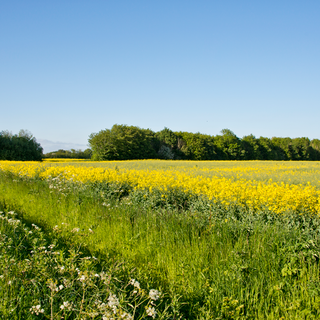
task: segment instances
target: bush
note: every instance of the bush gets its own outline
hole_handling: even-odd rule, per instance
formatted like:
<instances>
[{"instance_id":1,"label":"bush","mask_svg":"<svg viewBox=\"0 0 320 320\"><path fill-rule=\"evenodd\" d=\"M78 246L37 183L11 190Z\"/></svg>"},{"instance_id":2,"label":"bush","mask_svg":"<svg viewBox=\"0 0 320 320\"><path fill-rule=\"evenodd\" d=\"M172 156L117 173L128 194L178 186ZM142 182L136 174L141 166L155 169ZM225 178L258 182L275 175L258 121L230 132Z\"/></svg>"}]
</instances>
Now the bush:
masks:
<instances>
[{"instance_id":1,"label":"bush","mask_svg":"<svg viewBox=\"0 0 320 320\"><path fill-rule=\"evenodd\" d=\"M41 161L43 157L43 149L39 143L38 144L36 140L31 133L25 130L20 130L19 135L13 135L10 133L4 131L0 132L0 160L30 161Z\"/></svg>"}]
</instances>

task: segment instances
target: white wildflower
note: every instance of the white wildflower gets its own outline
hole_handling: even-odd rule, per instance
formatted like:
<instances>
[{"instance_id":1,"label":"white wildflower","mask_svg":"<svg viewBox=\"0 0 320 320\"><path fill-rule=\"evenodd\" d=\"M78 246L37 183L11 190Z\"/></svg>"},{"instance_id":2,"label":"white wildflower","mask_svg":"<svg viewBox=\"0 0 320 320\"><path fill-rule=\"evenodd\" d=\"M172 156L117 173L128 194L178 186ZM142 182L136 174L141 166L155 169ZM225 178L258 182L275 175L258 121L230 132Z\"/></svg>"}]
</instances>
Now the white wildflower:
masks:
<instances>
[{"instance_id":1,"label":"white wildflower","mask_svg":"<svg viewBox=\"0 0 320 320\"><path fill-rule=\"evenodd\" d=\"M149 306L146 310L147 315L153 317L151 318L155 318L157 313L154 307Z\"/></svg>"},{"instance_id":2,"label":"white wildflower","mask_svg":"<svg viewBox=\"0 0 320 320\"><path fill-rule=\"evenodd\" d=\"M133 320L133 316L131 314L124 312L120 317L125 320Z\"/></svg>"},{"instance_id":3,"label":"white wildflower","mask_svg":"<svg viewBox=\"0 0 320 320\"><path fill-rule=\"evenodd\" d=\"M85 282L86 278L86 277L87 276L83 275L78 279L82 282Z\"/></svg>"},{"instance_id":4,"label":"white wildflower","mask_svg":"<svg viewBox=\"0 0 320 320\"><path fill-rule=\"evenodd\" d=\"M130 284L134 286L137 290L134 290L133 293L134 294L138 293L139 288L140 290L140 283L134 279L131 279L129 283Z\"/></svg>"},{"instance_id":5,"label":"white wildflower","mask_svg":"<svg viewBox=\"0 0 320 320\"><path fill-rule=\"evenodd\" d=\"M100 303L102 304L98 305L98 309L104 309L108 306L104 303Z\"/></svg>"},{"instance_id":6,"label":"white wildflower","mask_svg":"<svg viewBox=\"0 0 320 320\"><path fill-rule=\"evenodd\" d=\"M41 230L37 225L33 224L31 225L37 230Z\"/></svg>"},{"instance_id":7,"label":"white wildflower","mask_svg":"<svg viewBox=\"0 0 320 320\"><path fill-rule=\"evenodd\" d=\"M48 281L48 286L50 290L54 292L58 292L64 288L64 286L62 285L57 286L56 283L55 283L51 280Z\"/></svg>"},{"instance_id":8,"label":"white wildflower","mask_svg":"<svg viewBox=\"0 0 320 320\"><path fill-rule=\"evenodd\" d=\"M94 318L98 316L100 314L97 312L92 312L88 314L90 317Z\"/></svg>"},{"instance_id":9,"label":"white wildflower","mask_svg":"<svg viewBox=\"0 0 320 320\"><path fill-rule=\"evenodd\" d=\"M100 277L102 281L106 280L108 276L108 274L103 271L101 272L100 273Z\"/></svg>"},{"instance_id":10,"label":"white wildflower","mask_svg":"<svg viewBox=\"0 0 320 320\"><path fill-rule=\"evenodd\" d=\"M111 294L108 299L108 306L111 307L117 306L119 305L119 301L117 297L115 296L117 295L113 295Z\"/></svg>"},{"instance_id":11,"label":"white wildflower","mask_svg":"<svg viewBox=\"0 0 320 320\"><path fill-rule=\"evenodd\" d=\"M108 312L102 316L102 320L114 320L113 315L109 312Z\"/></svg>"},{"instance_id":12,"label":"white wildflower","mask_svg":"<svg viewBox=\"0 0 320 320\"><path fill-rule=\"evenodd\" d=\"M41 309L41 305L39 304L40 305L32 306L30 309L31 313L34 314L39 315L40 313L44 313L44 309Z\"/></svg>"},{"instance_id":13,"label":"white wildflower","mask_svg":"<svg viewBox=\"0 0 320 320\"><path fill-rule=\"evenodd\" d=\"M157 290L153 289L151 289L149 293L149 296L151 300L158 300L161 294L162 293Z\"/></svg>"},{"instance_id":14,"label":"white wildflower","mask_svg":"<svg viewBox=\"0 0 320 320\"><path fill-rule=\"evenodd\" d=\"M61 310L65 310L63 309L70 310L72 307L72 303L71 303L67 301L63 302L63 303L60 307Z\"/></svg>"},{"instance_id":15,"label":"white wildflower","mask_svg":"<svg viewBox=\"0 0 320 320\"><path fill-rule=\"evenodd\" d=\"M11 219L8 219L8 223L12 225L16 225L20 223L20 220L16 219L17 220L13 219L9 218Z\"/></svg>"},{"instance_id":16,"label":"white wildflower","mask_svg":"<svg viewBox=\"0 0 320 320\"><path fill-rule=\"evenodd\" d=\"M135 287L140 289L140 283L134 279L131 279L129 283Z\"/></svg>"}]
</instances>

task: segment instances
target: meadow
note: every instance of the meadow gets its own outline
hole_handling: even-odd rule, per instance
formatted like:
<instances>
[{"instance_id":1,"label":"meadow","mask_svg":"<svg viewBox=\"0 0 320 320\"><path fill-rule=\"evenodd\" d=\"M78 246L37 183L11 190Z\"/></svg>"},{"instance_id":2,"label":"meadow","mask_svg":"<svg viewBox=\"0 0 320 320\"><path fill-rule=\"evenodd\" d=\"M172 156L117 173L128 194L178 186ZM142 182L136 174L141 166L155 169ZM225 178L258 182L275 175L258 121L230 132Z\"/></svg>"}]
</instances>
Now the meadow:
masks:
<instances>
[{"instance_id":1,"label":"meadow","mask_svg":"<svg viewBox=\"0 0 320 320\"><path fill-rule=\"evenodd\" d=\"M2 211L1 238L1 256L9 261L14 258L14 268L8 268L8 263L2 263L0 281L0 300L12 302L0 304L0 314L3 319L119 319L129 318L140 319L318 319L320 315L320 277L319 273L320 231L320 162L240 161L169 161L153 160L96 162L84 161L62 161L49 159L43 162L22 162L0 161L0 207ZM38 248L44 246L31 238L34 232L32 224L40 228L44 235L37 235L36 239L47 238L60 248L62 258L46 261L47 256ZM31 272L26 266L33 259L36 249L41 267ZM63 276L56 270L68 264L68 289L63 283ZM92 275L85 286L80 279L84 273ZM101 272L107 272L109 281L99 281ZM19 223L9 223L11 211ZM51 282L65 287L55 292ZM86 256L98 258L89 266L88 260ZM34 299L23 299L26 293ZM55 268L48 266L57 263ZM8 253L16 255L9 258ZM11 243L17 238L16 245Z\"/></svg>"}]
</instances>

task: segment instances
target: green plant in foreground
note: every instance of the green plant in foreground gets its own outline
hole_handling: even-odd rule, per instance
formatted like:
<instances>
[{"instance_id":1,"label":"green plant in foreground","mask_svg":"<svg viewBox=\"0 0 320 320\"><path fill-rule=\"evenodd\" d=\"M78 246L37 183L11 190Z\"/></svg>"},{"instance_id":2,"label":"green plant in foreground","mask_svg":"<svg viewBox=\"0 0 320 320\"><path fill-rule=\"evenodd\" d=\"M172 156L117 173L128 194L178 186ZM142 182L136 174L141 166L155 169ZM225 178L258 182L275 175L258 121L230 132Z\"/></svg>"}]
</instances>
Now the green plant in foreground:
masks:
<instances>
[{"instance_id":1,"label":"green plant in foreground","mask_svg":"<svg viewBox=\"0 0 320 320\"><path fill-rule=\"evenodd\" d=\"M157 289L146 290L142 288L137 280L128 278L128 272L122 264L118 263L107 265L92 256L88 256L81 252L81 246L70 243L66 246L57 235L50 239L46 238L42 230L35 224L30 228L18 219L14 212L0 213L0 305L0 319L128 319L139 319L150 318L168 319L170 314L165 304L164 296Z\"/></svg>"},{"instance_id":2,"label":"green plant in foreground","mask_svg":"<svg viewBox=\"0 0 320 320\"><path fill-rule=\"evenodd\" d=\"M319 319L320 279L319 275L320 221L314 217L291 215L276 216L269 212L249 212L236 207L226 210L219 206L211 207L202 199L195 198L187 210L174 204L175 199L173 193L165 204L157 206L160 196L150 199L142 194L136 200L125 195L125 189L115 185L72 186L57 180L52 185L36 179L30 180L4 176L0 181L0 205L7 210L16 210L26 222L39 224L53 238L68 241L75 252L83 251L83 242L99 259L100 268L113 269L119 282L114 278L114 286L135 290L130 283L131 279L138 279L147 294L152 288L160 288L165 294L156 317L160 317L160 312L171 312L173 320L182 316L188 319L281 319ZM55 313L65 301L71 303L73 299L67 298L56 305L55 301L67 290L51 291L49 283L43 282L46 289L46 306L52 305ZM138 306L135 311L123 310L136 318L148 316L146 311L151 314L154 306L145 307L146 301L144 307ZM94 286L84 286L79 279L74 281L78 289L73 295L81 301L84 290L92 290ZM61 284L60 275L55 273L47 277L59 288ZM50 315L41 301L34 301L32 306L37 307L34 312L42 309ZM75 312L84 313L87 305L79 302ZM129 296L114 292L121 303ZM80 263L95 263L96 260L88 259ZM109 295L105 293L103 302L107 304ZM67 249L64 256L72 255ZM46 249L52 242L47 240ZM126 261L121 266L117 261ZM75 277L82 277L76 272ZM65 312L69 309L66 303ZM55 255L56 260L61 255Z\"/></svg>"}]
</instances>

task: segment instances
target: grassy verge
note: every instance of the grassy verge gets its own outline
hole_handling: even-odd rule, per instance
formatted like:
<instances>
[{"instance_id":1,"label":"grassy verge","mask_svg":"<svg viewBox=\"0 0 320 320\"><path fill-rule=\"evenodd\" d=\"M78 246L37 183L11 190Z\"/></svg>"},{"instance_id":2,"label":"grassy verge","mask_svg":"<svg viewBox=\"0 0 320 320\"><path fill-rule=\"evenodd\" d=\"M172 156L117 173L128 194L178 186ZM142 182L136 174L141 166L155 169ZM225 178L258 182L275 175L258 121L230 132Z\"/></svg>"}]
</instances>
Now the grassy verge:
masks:
<instances>
[{"instance_id":1,"label":"grassy verge","mask_svg":"<svg viewBox=\"0 0 320 320\"><path fill-rule=\"evenodd\" d=\"M196 199L189 210L183 210L183 201L168 200L165 205L156 203L160 200L149 195L134 194L129 198L125 193L125 186L107 185L93 185L88 188L77 185L68 185L61 181L24 180L16 177L2 174L0 181L0 205L4 211L16 210L27 223L35 223L45 230L50 238L55 234L74 246L84 243L101 261L118 261L125 262L125 269L131 272L126 281L136 277L146 290L157 288L165 294L167 304L158 310L158 315L170 311L172 320L181 317L189 319L281 319L318 319L320 315L320 288L319 261L320 241L319 237L320 227L319 219L305 215L292 215L276 216L269 212L249 213L236 207L226 210L218 205L208 208L207 204L200 199ZM141 312L134 317L144 316ZM45 304L49 305L50 299Z\"/></svg>"},{"instance_id":2,"label":"grassy verge","mask_svg":"<svg viewBox=\"0 0 320 320\"><path fill-rule=\"evenodd\" d=\"M156 316L163 319L173 318L169 311L170 307L165 305L164 296L158 290L152 289L148 291L142 288L137 280L130 278L130 273L122 263L111 261L102 261L95 257L90 255L89 251L78 242L66 241L60 237L58 228L49 238L35 223L29 226L21 221L14 212L12 211L6 213L0 211L0 252L1 256L0 265L0 313L1 319L124 319L143 319Z\"/></svg>"}]
</instances>

